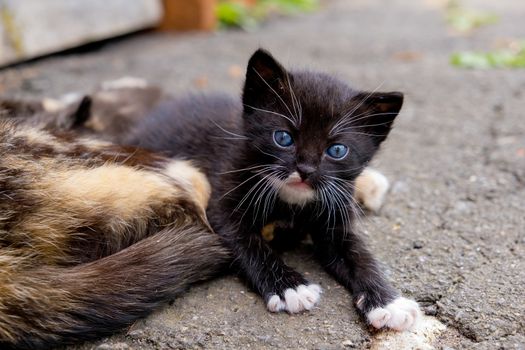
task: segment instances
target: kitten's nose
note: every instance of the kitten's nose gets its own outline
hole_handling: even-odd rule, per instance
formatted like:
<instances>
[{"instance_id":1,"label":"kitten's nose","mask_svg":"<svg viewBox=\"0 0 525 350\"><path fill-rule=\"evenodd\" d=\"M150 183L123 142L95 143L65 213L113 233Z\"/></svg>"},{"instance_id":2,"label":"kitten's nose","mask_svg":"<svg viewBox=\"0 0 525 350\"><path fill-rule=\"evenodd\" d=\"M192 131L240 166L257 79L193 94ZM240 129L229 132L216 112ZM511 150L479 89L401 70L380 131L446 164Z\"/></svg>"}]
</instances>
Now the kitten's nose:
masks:
<instances>
[{"instance_id":1,"label":"kitten's nose","mask_svg":"<svg viewBox=\"0 0 525 350\"><path fill-rule=\"evenodd\" d=\"M315 173L316 169L314 166L307 164L300 163L302 164L297 164L297 170L303 181L307 179L314 173Z\"/></svg>"}]
</instances>

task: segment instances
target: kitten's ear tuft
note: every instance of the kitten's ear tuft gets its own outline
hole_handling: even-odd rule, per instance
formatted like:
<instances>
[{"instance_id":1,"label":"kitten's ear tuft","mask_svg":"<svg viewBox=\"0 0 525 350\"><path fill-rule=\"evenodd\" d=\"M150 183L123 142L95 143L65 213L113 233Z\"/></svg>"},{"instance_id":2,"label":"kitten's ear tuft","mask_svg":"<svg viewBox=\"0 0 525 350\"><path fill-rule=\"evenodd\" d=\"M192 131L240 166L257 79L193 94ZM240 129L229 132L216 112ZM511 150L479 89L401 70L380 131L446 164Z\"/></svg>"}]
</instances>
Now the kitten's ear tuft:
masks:
<instances>
[{"instance_id":1,"label":"kitten's ear tuft","mask_svg":"<svg viewBox=\"0 0 525 350\"><path fill-rule=\"evenodd\" d=\"M400 110L403 104L404 97L403 93L399 92L390 92L386 93L373 93L370 98L370 102L375 105L376 109L381 113L389 113L393 116L392 121L396 117Z\"/></svg>"},{"instance_id":2,"label":"kitten's ear tuft","mask_svg":"<svg viewBox=\"0 0 525 350\"><path fill-rule=\"evenodd\" d=\"M378 145L384 141L390 131L395 118L396 118L400 111L403 104L404 96L401 92L376 92L372 93L360 93L355 97L359 100L356 102L364 104L362 107L368 111L360 112L368 116L362 118L359 122L366 128L368 133L373 135L374 142Z\"/></svg>"},{"instance_id":3,"label":"kitten's ear tuft","mask_svg":"<svg viewBox=\"0 0 525 350\"><path fill-rule=\"evenodd\" d=\"M275 97L275 93L280 93L284 88L284 83L287 78L287 73L283 66L267 51L263 49L258 49L251 57L248 63L246 74L246 79L243 94L243 102L248 105L253 105L270 96Z\"/></svg>"},{"instance_id":4,"label":"kitten's ear tuft","mask_svg":"<svg viewBox=\"0 0 525 350\"><path fill-rule=\"evenodd\" d=\"M264 83L265 80L270 85L276 81L275 80L284 78L286 74L284 69L279 62L277 62L269 52L263 49L258 49L251 57L249 61L246 75L247 81L252 78L256 82Z\"/></svg>"}]
</instances>

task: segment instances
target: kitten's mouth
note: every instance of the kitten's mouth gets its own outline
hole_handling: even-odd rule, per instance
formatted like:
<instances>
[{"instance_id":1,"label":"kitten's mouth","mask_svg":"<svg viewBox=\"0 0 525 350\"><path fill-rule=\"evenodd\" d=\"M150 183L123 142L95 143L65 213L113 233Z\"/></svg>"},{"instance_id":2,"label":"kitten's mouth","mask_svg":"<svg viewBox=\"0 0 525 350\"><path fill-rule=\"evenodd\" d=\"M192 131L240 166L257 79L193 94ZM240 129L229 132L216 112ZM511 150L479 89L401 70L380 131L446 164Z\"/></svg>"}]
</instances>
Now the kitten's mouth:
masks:
<instances>
[{"instance_id":1,"label":"kitten's mouth","mask_svg":"<svg viewBox=\"0 0 525 350\"><path fill-rule=\"evenodd\" d=\"M309 181L303 181L297 172L294 172L283 181L285 183L280 187L279 192L280 198L284 201L291 204L303 205L311 201L315 198L315 191Z\"/></svg>"},{"instance_id":2,"label":"kitten's mouth","mask_svg":"<svg viewBox=\"0 0 525 350\"><path fill-rule=\"evenodd\" d=\"M285 181L285 184L290 187L296 190L300 190L311 191L312 187L309 181L304 181L297 172L293 172Z\"/></svg>"},{"instance_id":3,"label":"kitten's mouth","mask_svg":"<svg viewBox=\"0 0 525 350\"><path fill-rule=\"evenodd\" d=\"M300 180L298 181L288 181L287 180L286 185L297 190L303 190L308 191L312 190L312 186L307 182Z\"/></svg>"}]
</instances>

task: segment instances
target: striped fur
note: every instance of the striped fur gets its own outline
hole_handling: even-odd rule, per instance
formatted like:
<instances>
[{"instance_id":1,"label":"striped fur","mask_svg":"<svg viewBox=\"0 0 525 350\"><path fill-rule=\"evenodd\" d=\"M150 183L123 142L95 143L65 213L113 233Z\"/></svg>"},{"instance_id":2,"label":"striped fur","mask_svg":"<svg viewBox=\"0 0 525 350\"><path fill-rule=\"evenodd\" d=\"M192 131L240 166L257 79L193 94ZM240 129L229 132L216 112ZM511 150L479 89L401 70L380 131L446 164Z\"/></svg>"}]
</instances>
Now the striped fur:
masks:
<instances>
[{"instance_id":1,"label":"striped fur","mask_svg":"<svg viewBox=\"0 0 525 350\"><path fill-rule=\"evenodd\" d=\"M101 141L79 138L0 121L0 348L45 348L59 344L66 344L111 333L129 324L179 293L190 284L214 275L229 256L209 227L204 212L211 190L206 178L186 161L170 160L139 149L118 147Z\"/></svg>"}]
</instances>

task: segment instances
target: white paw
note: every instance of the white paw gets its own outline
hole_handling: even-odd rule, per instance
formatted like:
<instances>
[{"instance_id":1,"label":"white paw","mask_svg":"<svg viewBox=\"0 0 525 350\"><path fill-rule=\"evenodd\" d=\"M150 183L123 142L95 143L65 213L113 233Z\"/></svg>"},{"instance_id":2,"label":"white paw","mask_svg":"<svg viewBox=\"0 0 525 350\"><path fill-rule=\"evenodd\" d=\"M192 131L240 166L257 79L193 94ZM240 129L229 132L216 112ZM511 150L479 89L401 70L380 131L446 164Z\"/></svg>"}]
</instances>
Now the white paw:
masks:
<instances>
[{"instance_id":1,"label":"white paw","mask_svg":"<svg viewBox=\"0 0 525 350\"><path fill-rule=\"evenodd\" d=\"M268 311L275 312L286 311L290 313L297 313L306 310L311 310L318 302L322 291L319 285L313 284L307 285L299 285L296 289L290 288L285 290L284 295L284 301L277 295L271 296L267 304Z\"/></svg>"},{"instance_id":2,"label":"white paw","mask_svg":"<svg viewBox=\"0 0 525 350\"><path fill-rule=\"evenodd\" d=\"M366 168L357 178L355 183L356 189L355 193L357 200L361 203L368 209L372 211L378 211L382 205L389 187L389 181L382 173L370 168Z\"/></svg>"},{"instance_id":3,"label":"white paw","mask_svg":"<svg viewBox=\"0 0 525 350\"><path fill-rule=\"evenodd\" d=\"M414 301L403 297L399 297L382 308L376 308L367 313L366 317L369 323L374 327L378 329L384 327L393 329L399 331L409 330L417 322L420 313L418 304Z\"/></svg>"}]
</instances>

